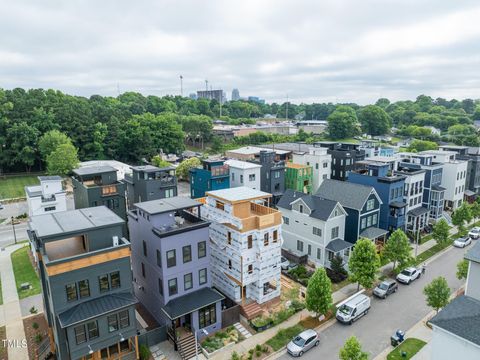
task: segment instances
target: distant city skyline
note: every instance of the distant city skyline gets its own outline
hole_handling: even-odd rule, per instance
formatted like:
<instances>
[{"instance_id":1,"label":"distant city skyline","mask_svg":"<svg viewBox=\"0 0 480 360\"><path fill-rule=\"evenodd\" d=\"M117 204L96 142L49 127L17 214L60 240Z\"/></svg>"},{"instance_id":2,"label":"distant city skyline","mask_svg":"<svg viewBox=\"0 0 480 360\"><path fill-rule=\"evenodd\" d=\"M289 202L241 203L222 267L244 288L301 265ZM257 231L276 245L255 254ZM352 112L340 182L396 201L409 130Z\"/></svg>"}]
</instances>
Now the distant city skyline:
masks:
<instances>
[{"instance_id":1,"label":"distant city skyline","mask_svg":"<svg viewBox=\"0 0 480 360\"><path fill-rule=\"evenodd\" d=\"M54 88L69 94L88 96L95 94L115 96L120 92L133 91L148 95L180 95L182 75L184 96L205 89L205 79L213 89L223 89L229 98L233 88L238 88L243 96L257 96L269 102L283 103L287 98L294 103L331 102L367 104L385 96L392 101L414 99L421 94L450 99L480 98L480 79L478 75L480 28L477 23L480 12L478 1L468 0L462 2L397 0L383 1L326 0L321 2L299 1L248 0L234 3L213 0L208 2L160 0L134 3L123 0L69 2L21 0L16 2L1 1L8 13L0 24L0 29L4 35L0 40L0 88Z\"/></svg>"}]
</instances>

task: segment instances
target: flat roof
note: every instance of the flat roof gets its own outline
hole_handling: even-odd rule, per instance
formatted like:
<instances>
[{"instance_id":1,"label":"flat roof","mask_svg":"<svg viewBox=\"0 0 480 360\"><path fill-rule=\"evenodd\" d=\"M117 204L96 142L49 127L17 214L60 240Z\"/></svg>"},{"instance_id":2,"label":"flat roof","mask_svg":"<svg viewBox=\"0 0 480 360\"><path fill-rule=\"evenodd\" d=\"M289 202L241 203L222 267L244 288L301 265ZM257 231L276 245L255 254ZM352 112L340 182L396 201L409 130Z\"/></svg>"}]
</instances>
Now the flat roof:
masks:
<instances>
[{"instance_id":1,"label":"flat roof","mask_svg":"<svg viewBox=\"0 0 480 360\"><path fill-rule=\"evenodd\" d=\"M228 152L246 155L253 155L261 152L267 150L266 148L249 146L248 146L233 150L226 151ZM276 154L281 155L290 153L291 151L280 150L276 149L272 149Z\"/></svg>"},{"instance_id":2,"label":"flat roof","mask_svg":"<svg viewBox=\"0 0 480 360\"><path fill-rule=\"evenodd\" d=\"M25 189L26 192L29 197L35 197L40 196L43 194L41 185L35 185L33 186L26 186Z\"/></svg>"},{"instance_id":3,"label":"flat roof","mask_svg":"<svg viewBox=\"0 0 480 360\"><path fill-rule=\"evenodd\" d=\"M206 195L215 197L220 198L229 202L233 202L246 201L254 199L271 198L272 194L246 187L236 187L232 188L225 189L206 192Z\"/></svg>"},{"instance_id":4,"label":"flat roof","mask_svg":"<svg viewBox=\"0 0 480 360\"><path fill-rule=\"evenodd\" d=\"M62 177L56 175L54 176L38 176L37 178L41 181L55 181L62 180Z\"/></svg>"},{"instance_id":5,"label":"flat roof","mask_svg":"<svg viewBox=\"0 0 480 360\"><path fill-rule=\"evenodd\" d=\"M199 202L188 197L177 196L173 197L156 200L147 201L134 204L135 207L151 215L174 211L176 210L185 209L193 207L197 207L201 205Z\"/></svg>"},{"instance_id":6,"label":"flat roof","mask_svg":"<svg viewBox=\"0 0 480 360\"><path fill-rule=\"evenodd\" d=\"M69 233L73 233L111 225L121 224L125 221L105 206L93 207L39 215L30 217L29 226L31 230L36 232L37 236L41 238Z\"/></svg>"},{"instance_id":7,"label":"flat roof","mask_svg":"<svg viewBox=\"0 0 480 360\"><path fill-rule=\"evenodd\" d=\"M111 166L105 165L101 166L90 166L78 168L73 170L73 173L79 176L90 175L91 175L110 172L115 172L119 171L115 168Z\"/></svg>"},{"instance_id":8,"label":"flat roof","mask_svg":"<svg viewBox=\"0 0 480 360\"><path fill-rule=\"evenodd\" d=\"M226 163L229 167L241 169L249 169L259 168L263 167L259 164L251 163L252 162L241 161L233 159L232 159L225 161L225 165Z\"/></svg>"},{"instance_id":9,"label":"flat roof","mask_svg":"<svg viewBox=\"0 0 480 360\"><path fill-rule=\"evenodd\" d=\"M173 170L176 168L172 166L169 166L161 168L151 165L142 165L140 166L133 166L130 168L136 171L140 171L147 172L147 173L160 171L169 170Z\"/></svg>"}]
</instances>

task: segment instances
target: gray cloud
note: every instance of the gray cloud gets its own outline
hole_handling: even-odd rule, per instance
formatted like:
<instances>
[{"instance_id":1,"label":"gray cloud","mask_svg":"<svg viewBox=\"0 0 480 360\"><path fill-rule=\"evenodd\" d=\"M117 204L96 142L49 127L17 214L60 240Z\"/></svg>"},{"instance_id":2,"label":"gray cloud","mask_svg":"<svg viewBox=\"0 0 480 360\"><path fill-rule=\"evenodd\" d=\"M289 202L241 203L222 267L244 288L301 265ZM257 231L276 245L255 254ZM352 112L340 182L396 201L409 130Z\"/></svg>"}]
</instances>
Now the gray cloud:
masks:
<instances>
[{"instance_id":1,"label":"gray cloud","mask_svg":"<svg viewBox=\"0 0 480 360\"><path fill-rule=\"evenodd\" d=\"M480 98L480 80L477 75L480 62L480 28L477 23L480 15L478 1L398 0L374 0L284 1L278 0L210 1L206 2L165 0L135 2L120 0L98 1L0 1L0 86L5 88L22 87L38 87L59 89L68 93L88 96L92 94L117 95L117 89L160 95L180 93L178 75L183 74L185 94L204 88L205 78L215 87L221 87L229 94L232 88L239 88L242 96L257 95L271 101L284 102L287 93L293 102L333 101L367 103L385 96L393 100L414 98L421 93L449 98Z\"/></svg>"}]
</instances>

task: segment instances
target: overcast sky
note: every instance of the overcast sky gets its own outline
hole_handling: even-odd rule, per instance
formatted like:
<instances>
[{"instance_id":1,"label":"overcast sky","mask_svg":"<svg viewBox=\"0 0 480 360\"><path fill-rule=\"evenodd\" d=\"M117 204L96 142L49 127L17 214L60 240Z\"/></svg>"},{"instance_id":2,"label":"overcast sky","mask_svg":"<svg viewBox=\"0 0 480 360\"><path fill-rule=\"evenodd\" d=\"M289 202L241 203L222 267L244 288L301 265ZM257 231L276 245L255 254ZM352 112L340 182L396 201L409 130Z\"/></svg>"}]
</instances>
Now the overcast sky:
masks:
<instances>
[{"instance_id":1,"label":"overcast sky","mask_svg":"<svg viewBox=\"0 0 480 360\"><path fill-rule=\"evenodd\" d=\"M381 96L394 100L413 99L421 92L435 97L456 98L480 98L480 2L455 0L322 0L309 1L219 0L94 1L0 0L0 88L56 88L68 93L88 96L92 94L113 95L126 91L137 91L147 95L180 94L179 74L184 76L184 95L205 88L205 78L215 88L223 88L230 99L232 88L239 88L241 96L256 95L271 101L284 102L287 95L292 102L355 102L363 104L373 102Z\"/></svg>"}]
</instances>

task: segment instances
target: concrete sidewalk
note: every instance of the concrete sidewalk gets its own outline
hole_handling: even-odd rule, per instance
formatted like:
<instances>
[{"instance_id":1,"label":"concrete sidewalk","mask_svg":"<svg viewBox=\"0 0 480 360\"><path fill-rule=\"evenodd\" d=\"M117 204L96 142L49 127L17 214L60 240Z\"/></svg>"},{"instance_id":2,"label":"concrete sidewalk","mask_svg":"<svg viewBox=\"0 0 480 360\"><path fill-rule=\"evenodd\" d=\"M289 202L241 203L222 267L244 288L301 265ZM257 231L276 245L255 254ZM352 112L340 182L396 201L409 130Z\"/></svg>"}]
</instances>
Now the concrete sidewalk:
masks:
<instances>
[{"instance_id":1,"label":"concrete sidewalk","mask_svg":"<svg viewBox=\"0 0 480 360\"><path fill-rule=\"evenodd\" d=\"M6 330L6 338L10 341L14 340L18 346L8 347L8 356L10 359L21 360L28 360L29 358L27 348L21 345L26 338L22 318L21 308L17 291L11 258L11 253L20 248L27 245L25 244L19 244L7 247L2 251L0 253L0 270L3 299L4 303L3 307Z\"/></svg>"}]
</instances>

